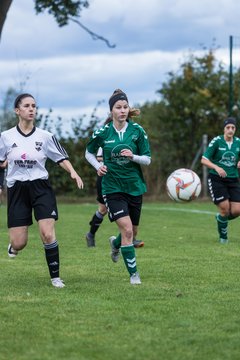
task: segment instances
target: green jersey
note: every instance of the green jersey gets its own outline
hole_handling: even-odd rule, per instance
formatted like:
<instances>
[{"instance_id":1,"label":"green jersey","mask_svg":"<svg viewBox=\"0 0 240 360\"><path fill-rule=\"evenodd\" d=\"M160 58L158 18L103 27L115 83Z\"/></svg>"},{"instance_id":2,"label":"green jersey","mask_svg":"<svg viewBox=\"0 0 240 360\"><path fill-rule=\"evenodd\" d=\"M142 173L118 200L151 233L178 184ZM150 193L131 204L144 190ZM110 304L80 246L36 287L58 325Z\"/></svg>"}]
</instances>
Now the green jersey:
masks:
<instances>
[{"instance_id":1,"label":"green jersey","mask_svg":"<svg viewBox=\"0 0 240 360\"><path fill-rule=\"evenodd\" d=\"M235 178L239 177L237 166L239 160L240 150L240 139L237 137L233 137L233 142L230 144L224 140L224 135L220 135L212 139L203 155L203 157L209 160L218 166L224 169L226 173L228 178ZM210 169L210 173L217 175L219 174L213 169Z\"/></svg>"},{"instance_id":2,"label":"green jersey","mask_svg":"<svg viewBox=\"0 0 240 360\"><path fill-rule=\"evenodd\" d=\"M103 161L109 171L103 176L102 183L102 194L107 194L121 192L136 196L143 194L146 190L146 185L142 173L141 166L137 163L132 161L128 158L120 155L122 149L130 149L134 155L142 155L151 156L149 143L147 135L143 128L138 124L128 119L128 125L125 132L117 132L114 127L112 121L94 132L87 146L88 153L96 154L99 147L101 147L103 151Z\"/></svg>"}]
</instances>

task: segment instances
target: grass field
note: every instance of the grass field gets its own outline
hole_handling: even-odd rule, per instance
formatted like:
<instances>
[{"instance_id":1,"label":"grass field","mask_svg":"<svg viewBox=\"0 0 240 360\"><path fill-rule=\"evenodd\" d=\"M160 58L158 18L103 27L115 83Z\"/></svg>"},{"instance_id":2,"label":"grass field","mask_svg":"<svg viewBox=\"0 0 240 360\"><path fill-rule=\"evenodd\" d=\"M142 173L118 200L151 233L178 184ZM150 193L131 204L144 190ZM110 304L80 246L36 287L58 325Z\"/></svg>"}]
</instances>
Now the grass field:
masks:
<instances>
[{"instance_id":1,"label":"grass field","mask_svg":"<svg viewBox=\"0 0 240 360\"><path fill-rule=\"evenodd\" d=\"M214 215L216 208L211 203L196 201L188 204L162 203L145 203L138 238L145 240L145 247L136 250L138 266L142 281L141 286L131 286L122 259L116 264L112 263L109 254L108 237L116 233L116 226L105 219L97 235L97 248L87 248L84 236L88 229L88 221L97 207L93 204L59 204L60 219L56 227L60 245L61 267L61 275L67 286L63 289L56 289L51 286L42 246L39 239L36 223L30 229L28 246L13 260L7 257L8 234L5 223L6 207L1 206L0 279L0 360L173 360L237 360L240 356L240 265L240 218L229 223L229 244L221 246L218 242Z\"/></svg>"}]
</instances>

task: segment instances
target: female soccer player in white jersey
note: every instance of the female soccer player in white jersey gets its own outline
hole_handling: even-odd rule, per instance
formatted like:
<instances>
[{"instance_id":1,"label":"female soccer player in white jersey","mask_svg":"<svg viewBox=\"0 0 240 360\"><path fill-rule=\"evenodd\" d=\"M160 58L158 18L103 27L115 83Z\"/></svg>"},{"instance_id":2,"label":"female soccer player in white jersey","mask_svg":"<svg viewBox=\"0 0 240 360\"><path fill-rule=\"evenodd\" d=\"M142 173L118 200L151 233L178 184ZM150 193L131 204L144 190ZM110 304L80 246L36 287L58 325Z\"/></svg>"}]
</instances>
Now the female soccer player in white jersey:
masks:
<instances>
[{"instance_id":1,"label":"female soccer player in white jersey","mask_svg":"<svg viewBox=\"0 0 240 360\"><path fill-rule=\"evenodd\" d=\"M18 125L1 133L0 141L0 161L7 160L8 164L7 177L6 175L8 204L8 223L10 242L8 249L8 253L9 257L14 257L26 246L28 239L28 228L32 223L32 209L39 228L40 234L43 244L52 284L54 287L61 288L65 286L63 281L59 276L59 248L55 233L55 222L58 218L58 213L55 195L49 182L48 177L48 173L45 167L45 163L48 158L57 163L65 170L70 173L71 178L75 180L79 189L83 189L83 183L81 178L76 172L68 159L67 153L57 140L54 135L47 131L35 127L34 122L36 114L36 103L33 96L25 93L20 95L15 99L14 108L19 120Z\"/></svg>"},{"instance_id":2,"label":"female soccer player in white jersey","mask_svg":"<svg viewBox=\"0 0 240 360\"><path fill-rule=\"evenodd\" d=\"M149 165L151 161L151 156L149 143L147 135L143 128L138 124L132 121L131 118L140 113L138 109L130 109L128 99L125 93L117 89L109 99L110 115L111 121L101 128L95 131L87 145L86 154L86 159L96 168L98 176L103 176L102 183L102 194L107 208L110 221L117 223L120 233L117 237L110 237L111 253L111 257L114 262L118 261L120 249L127 269L130 275L130 284L142 284L137 269L133 239L136 236L140 218L142 203L142 196L146 191L146 186L140 165ZM98 162L95 155L100 146L103 150L103 164Z\"/></svg>"}]
</instances>

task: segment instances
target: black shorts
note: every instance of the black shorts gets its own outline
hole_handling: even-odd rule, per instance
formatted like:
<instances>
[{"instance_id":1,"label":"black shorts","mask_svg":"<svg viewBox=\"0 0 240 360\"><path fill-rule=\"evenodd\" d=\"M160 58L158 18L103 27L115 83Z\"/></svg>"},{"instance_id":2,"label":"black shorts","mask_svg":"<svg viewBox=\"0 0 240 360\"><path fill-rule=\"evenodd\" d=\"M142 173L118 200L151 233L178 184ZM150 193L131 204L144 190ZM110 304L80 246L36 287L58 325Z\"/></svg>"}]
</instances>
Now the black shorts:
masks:
<instances>
[{"instance_id":1,"label":"black shorts","mask_svg":"<svg viewBox=\"0 0 240 360\"><path fill-rule=\"evenodd\" d=\"M3 189L4 183L4 176L5 172L3 168L2 170L0 167L0 189Z\"/></svg>"},{"instance_id":2,"label":"black shorts","mask_svg":"<svg viewBox=\"0 0 240 360\"><path fill-rule=\"evenodd\" d=\"M7 189L8 205L8 227L28 226L33 223L32 216L32 211L34 211L34 216L36 221L49 218L58 219L58 213L55 196L51 186L48 180L42 180L38 179L33 181L26 181L22 182L17 180L14 186Z\"/></svg>"},{"instance_id":3,"label":"black shorts","mask_svg":"<svg viewBox=\"0 0 240 360\"><path fill-rule=\"evenodd\" d=\"M225 200L228 200L232 202L240 202L240 186L239 179L237 178L222 178L218 176L213 174L209 174L208 179L208 189L212 200L216 205Z\"/></svg>"},{"instance_id":4,"label":"black shorts","mask_svg":"<svg viewBox=\"0 0 240 360\"><path fill-rule=\"evenodd\" d=\"M102 178L104 177L100 176L97 176L96 186L97 190L97 197L96 199L99 203L104 204L105 204L102 194Z\"/></svg>"},{"instance_id":5,"label":"black shorts","mask_svg":"<svg viewBox=\"0 0 240 360\"><path fill-rule=\"evenodd\" d=\"M142 195L136 196L124 193L113 193L111 194L103 195L103 198L108 211L108 215L111 222L115 221L120 218L126 216L130 216L133 225L137 226L139 224L141 212L142 204Z\"/></svg>"}]
</instances>

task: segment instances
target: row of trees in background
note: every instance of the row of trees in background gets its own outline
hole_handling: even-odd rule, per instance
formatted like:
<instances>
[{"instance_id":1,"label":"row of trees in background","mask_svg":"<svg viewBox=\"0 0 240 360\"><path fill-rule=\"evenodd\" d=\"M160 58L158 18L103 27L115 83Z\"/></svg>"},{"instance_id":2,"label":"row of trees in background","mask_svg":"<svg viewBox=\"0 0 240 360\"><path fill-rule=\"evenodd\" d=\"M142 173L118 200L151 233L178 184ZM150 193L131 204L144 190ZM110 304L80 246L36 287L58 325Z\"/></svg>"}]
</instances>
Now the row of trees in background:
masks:
<instances>
[{"instance_id":1,"label":"row of trees in background","mask_svg":"<svg viewBox=\"0 0 240 360\"><path fill-rule=\"evenodd\" d=\"M152 165L147 174L150 189L154 189L157 194L161 194L164 190L166 177L174 170L182 167L190 168L197 153L202 144L202 140L203 134L207 134L209 139L223 132L223 120L228 116L229 84L229 74L223 64L216 59L214 49L210 49L201 56L196 56L193 54L189 54L188 58L181 64L177 72L170 72L167 80L158 91L160 97L160 101L152 104L145 104L142 108L142 124L147 130L151 140L152 154ZM235 99L239 99L239 71L234 74L234 91ZM202 168L199 161L197 161L194 169L202 179ZM237 119L239 115L239 109L235 105L233 114Z\"/></svg>"},{"instance_id":2,"label":"row of trees in background","mask_svg":"<svg viewBox=\"0 0 240 360\"><path fill-rule=\"evenodd\" d=\"M223 132L222 124L224 119L228 116L229 82L228 72L221 62L217 61L214 49L204 51L200 57L190 53L176 72L169 72L167 80L157 92L159 96L159 101L146 103L140 107L141 114L137 121L145 128L150 140L152 155L152 162L150 166L143 168L148 187L148 193L151 197L160 198L165 195L165 184L167 176L174 170L182 167L191 168L194 159L201 145L203 134L207 134L209 139ZM67 137L63 134L61 118L54 122L55 134L66 149L74 166L79 172L85 183L85 189L81 192L76 189L74 183L69 181L69 177L55 164L48 162L48 168L52 184L58 195L90 196L94 194L96 175L95 171L87 162L84 157L87 140L96 127L103 124L104 120L97 117L94 109L91 118L86 126L85 116L72 120L72 134ZM2 128L6 128L16 121L8 107L9 100L15 95L13 90L9 90L6 94L4 114L1 122ZM46 129L52 129L51 110L47 116L39 116L37 121L40 126ZM238 70L234 76L234 93L235 99L239 99L239 85L240 75ZM194 169L202 178L202 168L198 160ZM239 118L239 107L234 106L234 117Z\"/></svg>"}]
</instances>

